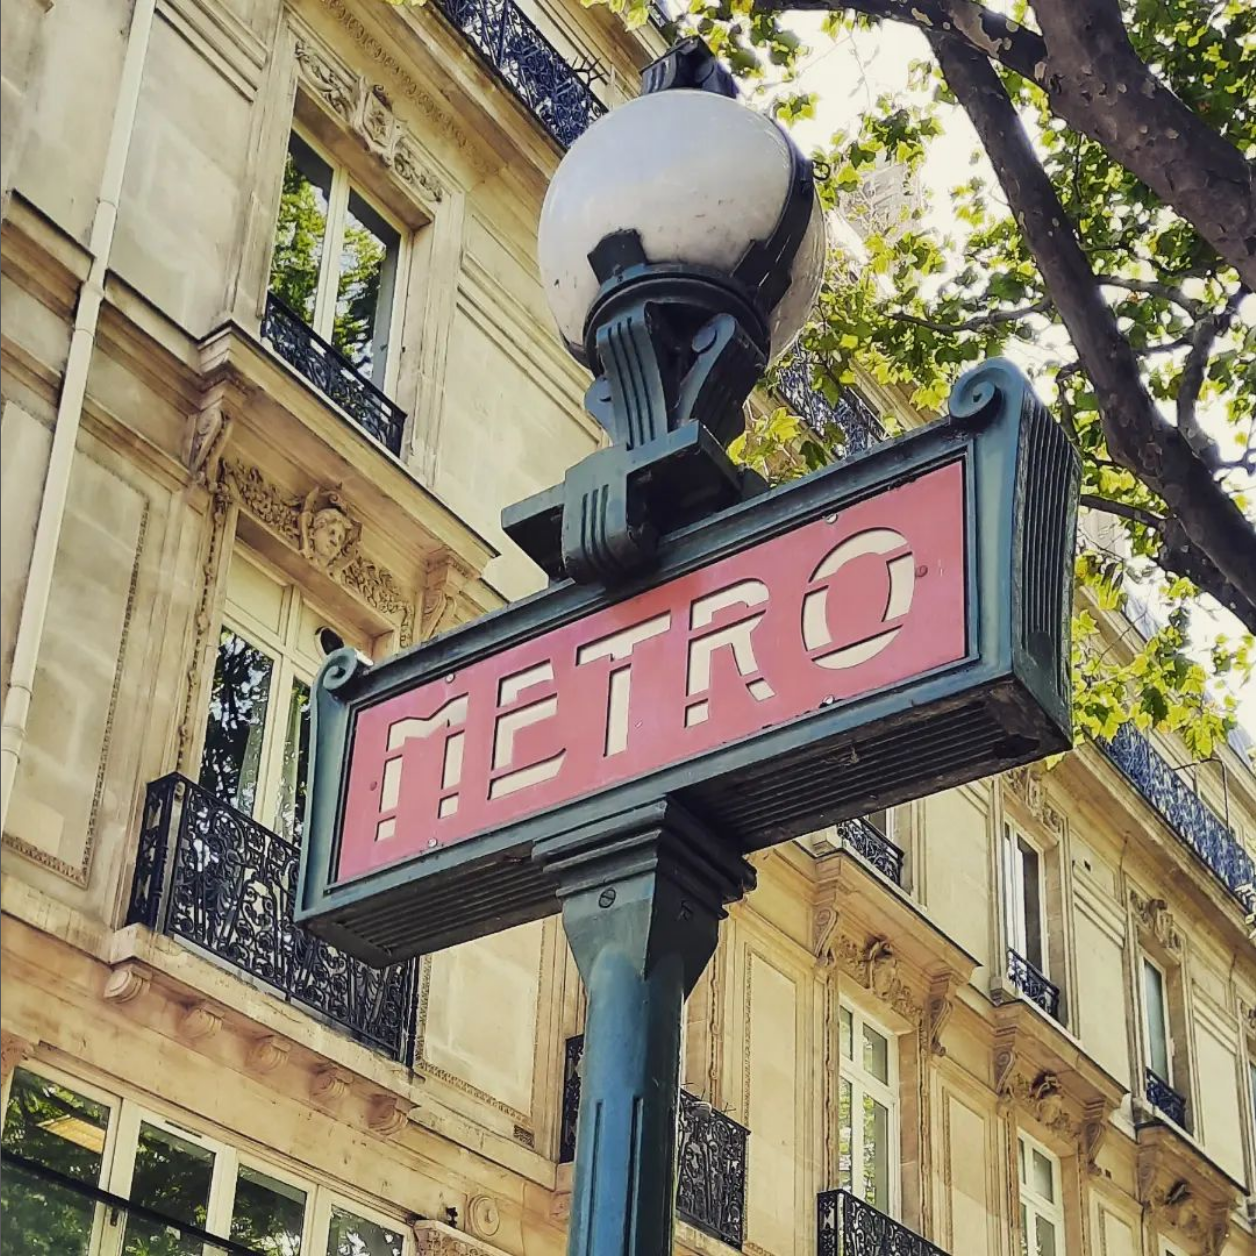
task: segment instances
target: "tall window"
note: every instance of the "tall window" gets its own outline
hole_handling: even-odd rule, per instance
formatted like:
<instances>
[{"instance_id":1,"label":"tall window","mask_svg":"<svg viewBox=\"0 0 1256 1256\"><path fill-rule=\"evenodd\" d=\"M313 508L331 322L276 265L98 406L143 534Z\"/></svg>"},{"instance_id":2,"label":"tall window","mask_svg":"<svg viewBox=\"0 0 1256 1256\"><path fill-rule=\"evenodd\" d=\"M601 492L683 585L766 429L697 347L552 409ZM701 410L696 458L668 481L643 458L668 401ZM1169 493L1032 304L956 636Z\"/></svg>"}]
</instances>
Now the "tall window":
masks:
<instances>
[{"instance_id":1,"label":"tall window","mask_svg":"<svg viewBox=\"0 0 1256 1256\"><path fill-rule=\"evenodd\" d=\"M326 653L344 643L296 587L283 584L239 553L233 560L210 697L199 783L221 800L291 841L299 840L304 811L308 761L310 684Z\"/></svg>"},{"instance_id":2,"label":"tall window","mask_svg":"<svg viewBox=\"0 0 1256 1256\"><path fill-rule=\"evenodd\" d=\"M293 132L286 160L269 289L318 335L336 347L359 372L384 390L394 355L392 345L396 296L404 243L403 233L350 182L347 172L321 155L309 141Z\"/></svg>"},{"instance_id":3,"label":"tall window","mask_svg":"<svg viewBox=\"0 0 1256 1256\"><path fill-rule=\"evenodd\" d=\"M1046 931L1045 873L1043 855L1039 848L1013 826L1007 823L1004 828L1005 920L1009 947L1045 976L1049 975L1048 969L1049 961Z\"/></svg>"},{"instance_id":4,"label":"tall window","mask_svg":"<svg viewBox=\"0 0 1256 1256\"><path fill-rule=\"evenodd\" d=\"M876 811L867 814L863 819L881 836L888 839L893 838L893 830L892 811L886 808L882 808Z\"/></svg>"},{"instance_id":5,"label":"tall window","mask_svg":"<svg viewBox=\"0 0 1256 1256\"><path fill-rule=\"evenodd\" d=\"M296 1178L220 1140L173 1123L128 1101L30 1070L18 1069L14 1074L5 1120L0 1198L3 1209L5 1251L20 1256L199 1256L216 1249L199 1241L193 1230L232 1239L262 1256L411 1256L403 1222L384 1217L332 1193L326 1186ZM146 1214L99 1204L84 1189L99 1188L147 1210Z\"/></svg>"},{"instance_id":6,"label":"tall window","mask_svg":"<svg viewBox=\"0 0 1256 1256\"><path fill-rule=\"evenodd\" d=\"M1023 1133L1018 1135L1020 1246L1021 1256L1064 1256L1064 1228L1060 1165L1058 1159L1035 1141Z\"/></svg>"},{"instance_id":7,"label":"tall window","mask_svg":"<svg viewBox=\"0 0 1256 1256\"><path fill-rule=\"evenodd\" d=\"M844 1005L839 1008L841 1060L839 1083L839 1185L879 1210L892 1215L897 1210L898 1138L897 1052L895 1037L854 1009Z\"/></svg>"},{"instance_id":8,"label":"tall window","mask_svg":"<svg viewBox=\"0 0 1256 1256\"><path fill-rule=\"evenodd\" d=\"M1141 958L1143 983L1143 1012L1146 1052L1146 1065L1155 1076L1171 1088L1174 1084L1172 1043L1170 1028L1167 975L1162 967L1144 954Z\"/></svg>"}]
</instances>

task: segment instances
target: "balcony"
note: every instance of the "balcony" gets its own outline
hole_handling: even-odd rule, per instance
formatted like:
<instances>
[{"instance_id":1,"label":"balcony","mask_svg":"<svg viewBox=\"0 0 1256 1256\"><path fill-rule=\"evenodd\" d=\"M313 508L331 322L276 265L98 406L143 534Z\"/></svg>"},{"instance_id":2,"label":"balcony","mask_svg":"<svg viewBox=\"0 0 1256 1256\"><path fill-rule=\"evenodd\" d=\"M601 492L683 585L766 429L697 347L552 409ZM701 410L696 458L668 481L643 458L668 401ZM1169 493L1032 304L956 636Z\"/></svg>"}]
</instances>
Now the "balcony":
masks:
<instances>
[{"instance_id":1,"label":"balcony","mask_svg":"<svg viewBox=\"0 0 1256 1256\"><path fill-rule=\"evenodd\" d=\"M127 923L140 922L267 986L277 997L296 1005L392 1059L410 1064L416 1011L417 965L412 961L378 971L325 943L293 924L293 905L300 848L210 795L206 790L177 773L152 782L147 790Z\"/></svg>"},{"instance_id":2,"label":"balcony","mask_svg":"<svg viewBox=\"0 0 1256 1256\"><path fill-rule=\"evenodd\" d=\"M743 1240L748 1129L684 1090L679 1093L677 1141L677 1182L676 1211L679 1219L728 1245L740 1250ZM567 1039L560 1127L560 1163L574 1160L580 1093L579 1067L585 1039L579 1036Z\"/></svg>"},{"instance_id":3,"label":"balcony","mask_svg":"<svg viewBox=\"0 0 1256 1256\"><path fill-rule=\"evenodd\" d=\"M821 1192L817 1198L817 1256L948 1256L943 1250L844 1189Z\"/></svg>"},{"instance_id":4,"label":"balcony","mask_svg":"<svg viewBox=\"0 0 1256 1256\"><path fill-rule=\"evenodd\" d=\"M1149 1104L1160 1113L1182 1129L1186 1129L1186 1099L1149 1068L1145 1072L1145 1083L1146 1097Z\"/></svg>"},{"instance_id":5,"label":"balcony","mask_svg":"<svg viewBox=\"0 0 1256 1256\"><path fill-rule=\"evenodd\" d=\"M1035 1004L1054 1020L1063 1025L1060 1013L1060 993L1058 988L1030 962L1009 947L1007 976L1009 983L1025 998Z\"/></svg>"},{"instance_id":6,"label":"balcony","mask_svg":"<svg viewBox=\"0 0 1256 1256\"><path fill-rule=\"evenodd\" d=\"M607 110L591 89L595 65L576 66L568 62L512 0L435 0L437 9L473 45L496 74L524 104L561 148L566 149Z\"/></svg>"},{"instance_id":7,"label":"balcony","mask_svg":"<svg viewBox=\"0 0 1256 1256\"><path fill-rule=\"evenodd\" d=\"M400 456L406 413L371 383L337 350L313 332L305 322L274 294L268 294L261 330L262 338L269 343L277 354L352 419L354 423L395 456Z\"/></svg>"},{"instance_id":8,"label":"balcony","mask_svg":"<svg viewBox=\"0 0 1256 1256\"><path fill-rule=\"evenodd\" d=\"M1246 915L1256 914L1256 864L1227 827L1132 724L1125 723L1110 742L1100 741L1098 746L1174 832L1180 840L1240 904Z\"/></svg>"},{"instance_id":9,"label":"balcony","mask_svg":"<svg viewBox=\"0 0 1256 1256\"><path fill-rule=\"evenodd\" d=\"M904 852L866 819L852 819L840 822L835 826L837 838L843 846L853 850L862 860L870 865L896 885L901 887L904 861Z\"/></svg>"},{"instance_id":10,"label":"balcony","mask_svg":"<svg viewBox=\"0 0 1256 1256\"><path fill-rule=\"evenodd\" d=\"M835 405L812 382L817 363L814 357L802 351L797 351L788 365L778 373L777 391L790 408L822 439L831 443L840 432L844 437L842 456L863 451L887 439L887 432L874 410L860 394L851 388L842 387Z\"/></svg>"}]
</instances>

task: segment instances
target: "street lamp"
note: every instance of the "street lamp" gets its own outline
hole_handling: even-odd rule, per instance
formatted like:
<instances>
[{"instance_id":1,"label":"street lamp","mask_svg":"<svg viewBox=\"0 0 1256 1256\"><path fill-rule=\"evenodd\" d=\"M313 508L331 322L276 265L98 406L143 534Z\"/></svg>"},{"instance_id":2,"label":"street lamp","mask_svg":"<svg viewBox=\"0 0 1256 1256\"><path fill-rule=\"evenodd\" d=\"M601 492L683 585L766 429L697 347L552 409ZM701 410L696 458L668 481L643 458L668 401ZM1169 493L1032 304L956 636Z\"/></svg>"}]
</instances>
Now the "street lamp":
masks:
<instances>
[{"instance_id":1,"label":"street lamp","mask_svg":"<svg viewBox=\"0 0 1256 1256\"><path fill-rule=\"evenodd\" d=\"M814 304L825 263L825 223L808 160L775 123L737 101L735 84L699 39L683 41L645 71L643 95L605 115L580 138L561 163L545 199L538 236L542 285L568 351L597 376L586 394L586 407L612 437L612 448L577 465L563 485L506 511L505 530L553 576L611 584L651 564L658 536L760 490L760 479L733 466L723 450L742 430L744 402L770 360L790 345Z\"/></svg>"}]
</instances>

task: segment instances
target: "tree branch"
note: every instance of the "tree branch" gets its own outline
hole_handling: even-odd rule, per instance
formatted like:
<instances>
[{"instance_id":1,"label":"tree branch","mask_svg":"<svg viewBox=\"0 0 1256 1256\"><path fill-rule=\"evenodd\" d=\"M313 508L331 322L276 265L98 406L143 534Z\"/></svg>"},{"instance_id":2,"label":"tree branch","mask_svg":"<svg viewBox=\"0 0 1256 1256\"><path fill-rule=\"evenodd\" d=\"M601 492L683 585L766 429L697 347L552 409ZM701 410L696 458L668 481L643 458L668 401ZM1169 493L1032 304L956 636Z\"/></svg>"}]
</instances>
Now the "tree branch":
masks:
<instances>
[{"instance_id":1,"label":"tree branch","mask_svg":"<svg viewBox=\"0 0 1256 1256\"><path fill-rule=\"evenodd\" d=\"M897 321L945 334L975 331L1019 321L1023 318L1046 313L1053 307L1049 297L1026 306L1010 310L994 311L955 323L941 323L904 312L891 312L888 316Z\"/></svg>"},{"instance_id":2,"label":"tree branch","mask_svg":"<svg viewBox=\"0 0 1256 1256\"><path fill-rule=\"evenodd\" d=\"M1046 91L1052 112L1075 130L1089 137L1179 214L1235 269L1249 286L1256 290L1256 174L1239 149L1210 127L1159 80L1130 44L1118 7L1109 0L1034 0L1041 35L968 0L755 0L760 11L849 11L915 26L933 37L950 34L973 51L1014 71Z\"/></svg>"},{"instance_id":3,"label":"tree branch","mask_svg":"<svg viewBox=\"0 0 1256 1256\"><path fill-rule=\"evenodd\" d=\"M1114 515L1146 526L1159 532L1164 524L1163 516L1144 508L1116 501L1094 494L1082 494L1079 499L1079 503L1082 507Z\"/></svg>"},{"instance_id":4,"label":"tree branch","mask_svg":"<svg viewBox=\"0 0 1256 1256\"><path fill-rule=\"evenodd\" d=\"M1158 297L1178 306L1194 319L1199 319L1207 312L1207 306L1203 303L1188 297L1179 289L1163 282L1106 275L1100 275L1096 277L1101 285L1143 294Z\"/></svg>"},{"instance_id":5,"label":"tree branch","mask_svg":"<svg viewBox=\"0 0 1256 1256\"><path fill-rule=\"evenodd\" d=\"M1166 541L1166 556L1179 572L1189 565L1191 579L1202 588L1220 595L1247 626L1256 632L1256 565L1251 563L1256 534L1181 433L1165 419L1143 385L1137 359L1102 295L1099 283L1008 96L988 59L954 36L933 35L929 38L949 86L973 121L1086 374L1094 388L1109 454L1163 499L1176 526L1173 541Z\"/></svg>"},{"instance_id":6,"label":"tree branch","mask_svg":"<svg viewBox=\"0 0 1256 1256\"><path fill-rule=\"evenodd\" d=\"M1197 412L1197 403L1205 378L1209 357L1217 337L1226 331L1247 291L1246 285L1240 285L1220 309L1200 319L1190 337L1190 348L1180 377L1176 403L1178 429L1199 457L1215 472L1221 465L1221 455L1216 443L1200 428Z\"/></svg>"}]
</instances>

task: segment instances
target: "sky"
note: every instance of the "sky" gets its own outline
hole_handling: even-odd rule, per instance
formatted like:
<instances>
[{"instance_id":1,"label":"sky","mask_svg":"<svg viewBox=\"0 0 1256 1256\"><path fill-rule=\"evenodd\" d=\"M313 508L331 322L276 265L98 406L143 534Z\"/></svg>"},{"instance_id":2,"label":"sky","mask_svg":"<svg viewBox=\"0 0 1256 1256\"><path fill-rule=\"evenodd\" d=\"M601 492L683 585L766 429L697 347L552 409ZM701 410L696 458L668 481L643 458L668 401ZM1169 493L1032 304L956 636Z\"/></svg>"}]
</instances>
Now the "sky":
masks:
<instances>
[{"instance_id":1,"label":"sky","mask_svg":"<svg viewBox=\"0 0 1256 1256\"><path fill-rule=\"evenodd\" d=\"M873 30L852 32L835 41L821 32L819 15L798 14L790 24L812 49L804 59L798 87L818 94L816 118L801 121L793 131L804 150L827 141L834 130L854 127L861 111L870 107L879 95L904 90L908 62L930 56L923 34L900 23L885 23ZM993 183L993 175L983 155L975 167L970 159L979 146L976 134L961 109L946 110L944 132L932 144L920 177L928 198L925 222L943 232L955 226L949 190L979 171ZM1194 652L1204 661L1209 643L1222 631L1233 639L1243 631L1237 619L1220 609L1210 613L1202 608L1195 617L1199 648ZM1248 733L1256 737L1256 686L1255 682L1242 690L1230 688L1239 701L1238 719ZM1214 414L1212 422L1204 409L1200 418L1217 438L1230 442L1234 438ZM1009 356L1032 368L1032 349L1018 345L1009 348ZM1248 297L1239 317L1256 319L1256 297ZM1154 613L1156 599L1149 581L1145 588Z\"/></svg>"}]
</instances>

